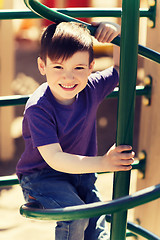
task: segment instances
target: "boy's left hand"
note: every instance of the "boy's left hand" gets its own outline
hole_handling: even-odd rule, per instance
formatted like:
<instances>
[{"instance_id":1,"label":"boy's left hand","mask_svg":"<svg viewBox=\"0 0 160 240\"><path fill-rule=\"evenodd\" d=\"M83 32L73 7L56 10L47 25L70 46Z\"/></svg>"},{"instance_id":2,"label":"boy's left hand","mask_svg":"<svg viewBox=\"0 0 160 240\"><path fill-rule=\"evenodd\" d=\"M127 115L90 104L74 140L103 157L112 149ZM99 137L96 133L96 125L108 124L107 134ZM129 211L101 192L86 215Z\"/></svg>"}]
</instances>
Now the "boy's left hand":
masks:
<instances>
[{"instance_id":1,"label":"boy's left hand","mask_svg":"<svg viewBox=\"0 0 160 240\"><path fill-rule=\"evenodd\" d=\"M98 23L96 22L92 22L93 27L94 26L97 26L97 31L96 29L95 37L99 42L106 43L110 43L114 38L120 34L121 29L120 25L116 24L117 23L105 22Z\"/></svg>"}]
</instances>

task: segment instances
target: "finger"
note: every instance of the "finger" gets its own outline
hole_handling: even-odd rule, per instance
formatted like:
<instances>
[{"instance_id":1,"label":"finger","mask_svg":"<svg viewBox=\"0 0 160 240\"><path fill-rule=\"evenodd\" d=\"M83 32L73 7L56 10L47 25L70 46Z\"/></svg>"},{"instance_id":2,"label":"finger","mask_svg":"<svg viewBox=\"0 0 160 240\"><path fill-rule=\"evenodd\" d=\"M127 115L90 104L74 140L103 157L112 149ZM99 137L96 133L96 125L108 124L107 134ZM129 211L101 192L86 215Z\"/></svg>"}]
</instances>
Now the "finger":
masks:
<instances>
[{"instance_id":1,"label":"finger","mask_svg":"<svg viewBox=\"0 0 160 240\"><path fill-rule=\"evenodd\" d=\"M121 165L124 165L125 166L133 164L134 160L133 158L126 160L122 160L120 161Z\"/></svg>"},{"instance_id":2,"label":"finger","mask_svg":"<svg viewBox=\"0 0 160 240\"><path fill-rule=\"evenodd\" d=\"M131 151L132 150L132 146L128 145L120 145L116 147L116 151L120 153L124 151Z\"/></svg>"},{"instance_id":3,"label":"finger","mask_svg":"<svg viewBox=\"0 0 160 240\"><path fill-rule=\"evenodd\" d=\"M118 34L114 32L111 34L110 33L110 37L109 35L107 42L109 43L112 42L112 41Z\"/></svg>"},{"instance_id":4,"label":"finger","mask_svg":"<svg viewBox=\"0 0 160 240\"><path fill-rule=\"evenodd\" d=\"M100 41L102 37L103 28L102 28L101 24L100 24L97 29L95 35L95 36L98 41Z\"/></svg>"},{"instance_id":5,"label":"finger","mask_svg":"<svg viewBox=\"0 0 160 240\"><path fill-rule=\"evenodd\" d=\"M126 159L130 159L134 158L135 154L133 151L132 152L124 153L120 153L120 159L126 160L124 159L128 160Z\"/></svg>"},{"instance_id":6,"label":"finger","mask_svg":"<svg viewBox=\"0 0 160 240\"><path fill-rule=\"evenodd\" d=\"M114 171L116 172L119 171L128 171L132 169L132 166L131 165L127 166L121 165L122 166L118 166L117 169L116 167Z\"/></svg>"},{"instance_id":7,"label":"finger","mask_svg":"<svg viewBox=\"0 0 160 240\"><path fill-rule=\"evenodd\" d=\"M98 22L91 22L91 25L95 26L99 26L101 24Z\"/></svg>"},{"instance_id":8,"label":"finger","mask_svg":"<svg viewBox=\"0 0 160 240\"><path fill-rule=\"evenodd\" d=\"M109 27L104 27L106 28L102 28L100 33L98 37L98 41L102 42L103 43L107 42L108 43L109 43L109 39L112 34L113 34L113 30L108 28Z\"/></svg>"},{"instance_id":9,"label":"finger","mask_svg":"<svg viewBox=\"0 0 160 240\"><path fill-rule=\"evenodd\" d=\"M132 166L130 165L128 166L122 166L120 171L128 171L132 169Z\"/></svg>"},{"instance_id":10,"label":"finger","mask_svg":"<svg viewBox=\"0 0 160 240\"><path fill-rule=\"evenodd\" d=\"M95 36L97 39L97 40L101 42L106 34L108 31L109 33L110 28L108 26L104 26L103 22L102 24L101 22L98 26Z\"/></svg>"},{"instance_id":11,"label":"finger","mask_svg":"<svg viewBox=\"0 0 160 240\"><path fill-rule=\"evenodd\" d=\"M109 32L105 32L105 35L104 33L102 40L101 38L101 42L106 43L110 43L110 39L112 39L112 37L111 37L113 33L112 31L107 31Z\"/></svg>"}]
</instances>

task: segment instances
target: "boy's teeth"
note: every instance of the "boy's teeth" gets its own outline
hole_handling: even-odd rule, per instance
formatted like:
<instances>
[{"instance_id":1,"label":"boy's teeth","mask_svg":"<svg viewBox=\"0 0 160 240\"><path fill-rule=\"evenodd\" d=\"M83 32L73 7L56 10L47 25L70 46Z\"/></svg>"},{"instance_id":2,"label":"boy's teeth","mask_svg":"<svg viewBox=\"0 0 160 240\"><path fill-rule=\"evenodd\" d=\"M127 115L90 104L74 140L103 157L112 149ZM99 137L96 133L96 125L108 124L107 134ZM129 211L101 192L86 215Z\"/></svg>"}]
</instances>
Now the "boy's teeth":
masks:
<instances>
[{"instance_id":1,"label":"boy's teeth","mask_svg":"<svg viewBox=\"0 0 160 240\"><path fill-rule=\"evenodd\" d=\"M67 85L69 86L61 84L62 87L65 88L72 88L76 86L74 85Z\"/></svg>"}]
</instances>

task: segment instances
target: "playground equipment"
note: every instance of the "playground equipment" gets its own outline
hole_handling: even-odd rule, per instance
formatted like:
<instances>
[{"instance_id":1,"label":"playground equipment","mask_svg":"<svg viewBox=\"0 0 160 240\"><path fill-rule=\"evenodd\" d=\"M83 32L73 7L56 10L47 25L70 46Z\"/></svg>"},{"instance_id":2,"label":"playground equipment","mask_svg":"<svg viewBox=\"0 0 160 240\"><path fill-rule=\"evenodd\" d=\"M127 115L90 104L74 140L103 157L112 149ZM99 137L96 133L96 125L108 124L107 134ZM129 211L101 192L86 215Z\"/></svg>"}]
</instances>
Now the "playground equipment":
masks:
<instances>
[{"instance_id":1,"label":"playground equipment","mask_svg":"<svg viewBox=\"0 0 160 240\"><path fill-rule=\"evenodd\" d=\"M139 150L145 149L147 156L145 175L145 179L138 179L137 184L137 190L145 188L152 185L160 182L160 178L159 151L159 143L160 131L159 124L160 120L159 107L159 102L160 84L159 80L160 72L160 68L159 64L155 64L149 61L144 61L144 67L146 76L150 75L152 79L152 94L151 99L150 106L141 105L141 113L139 137ZM158 200L153 203L149 203L147 208L145 205L137 208L136 207L134 216L143 227L148 228L160 236L160 232L159 225L160 221L159 214L160 200ZM160 51L159 44L160 34L159 30L160 16L158 13L160 12L160 8L159 1L157 1L156 27L152 28L148 27L147 30L146 45L152 47L150 48L156 49Z\"/></svg>"},{"instance_id":2,"label":"playground equipment","mask_svg":"<svg viewBox=\"0 0 160 240\"><path fill-rule=\"evenodd\" d=\"M122 144L128 144L132 145L133 133L134 104L135 100L135 91L137 68L137 56L138 52L142 55L160 64L160 54L150 49L138 45L138 35L139 15L143 15L139 8L139 0L123 0L122 9L117 12L122 14L122 29L121 40L118 38L114 39L113 43L121 46L120 73L120 80L119 103L118 112L117 135L117 145ZM107 216L107 220L111 222L111 240L115 240L119 239L122 240L126 238L126 232L127 210L134 207L156 199L160 197L160 185L153 186L149 188L129 196L130 172L119 172L114 175L114 186L113 201L108 203L99 203L76 207L72 207L64 209L52 210L45 210L33 208L33 206L25 205L21 207L21 214L33 218L44 219L67 220L92 217L98 215L111 213L112 215L111 219ZM46 7L35 0L25 0L26 5L39 15L53 21L80 21L67 16L52 9ZM127 227L134 232L143 236L148 239L160 239L159 237L133 224L127 224ZM18 100L23 105L29 96L24 97L18 97L17 101L15 97L10 97L10 99L0 99L7 102L2 106L9 104L18 104ZM153 22L153 26L155 24L156 2L155 0L155 5L150 8L146 13L147 18L150 14L150 18ZM84 23L89 29L94 36L95 29L88 24ZM18 184L17 179L7 179L12 184ZM150 89L149 87L147 90L147 95L149 95ZM129 77L131 81L127 81Z\"/></svg>"}]
</instances>

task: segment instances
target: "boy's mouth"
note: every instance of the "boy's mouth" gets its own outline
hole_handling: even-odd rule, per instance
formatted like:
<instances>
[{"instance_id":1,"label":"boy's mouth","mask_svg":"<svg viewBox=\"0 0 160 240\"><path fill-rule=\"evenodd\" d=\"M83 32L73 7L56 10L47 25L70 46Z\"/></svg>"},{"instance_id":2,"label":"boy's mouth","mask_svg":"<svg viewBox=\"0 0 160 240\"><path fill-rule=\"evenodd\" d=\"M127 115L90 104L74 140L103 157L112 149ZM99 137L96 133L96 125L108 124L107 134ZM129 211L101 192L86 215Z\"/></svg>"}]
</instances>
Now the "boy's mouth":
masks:
<instances>
[{"instance_id":1,"label":"boy's mouth","mask_svg":"<svg viewBox=\"0 0 160 240\"><path fill-rule=\"evenodd\" d=\"M65 90L74 90L78 84L68 85L63 84L59 84L59 86Z\"/></svg>"}]
</instances>

